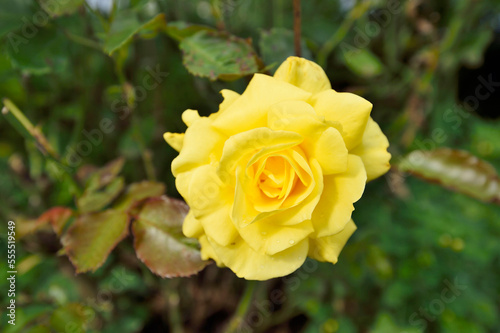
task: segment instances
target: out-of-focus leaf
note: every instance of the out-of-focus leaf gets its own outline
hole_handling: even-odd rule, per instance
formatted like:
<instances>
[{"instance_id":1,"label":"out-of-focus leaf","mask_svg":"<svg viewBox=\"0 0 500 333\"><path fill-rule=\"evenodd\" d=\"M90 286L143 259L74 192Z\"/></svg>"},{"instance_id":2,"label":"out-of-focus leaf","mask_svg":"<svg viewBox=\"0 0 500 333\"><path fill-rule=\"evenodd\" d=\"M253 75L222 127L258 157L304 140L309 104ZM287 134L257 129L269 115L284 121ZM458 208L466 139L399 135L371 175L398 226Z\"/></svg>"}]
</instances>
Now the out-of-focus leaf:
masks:
<instances>
[{"instance_id":1,"label":"out-of-focus leaf","mask_svg":"<svg viewBox=\"0 0 500 333\"><path fill-rule=\"evenodd\" d=\"M84 0L68 0L62 1L44 0L40 0L39 2L41 6L50 16L55 17L63 15L71 14L77 11L79 7L84 4Z\"/></svg>"},{"instance_id":2,"label":"out-of-focus leaf","mask_svg":"<svg viewBox=\"0 0 500 333\"><path fill-rule=\"evenodd\" d=\"M446 148L441 148L429 151L417 150L412 152L399 164L398 168L403 171L409 172L432 182L436 182L454 190L484 201L491 202L500 203L500 181L497 173L494 167L488 163L465 151L457 150Z\"/></svg>"},{"instance_id":3,"label":"out-of-focus leaf","mask_svg":"<svg viewBox=\"0 0 500 333\"><path fill-rule=\"evenodd\" d=\"M373 53L369 49L365 48L355 48L351 46L347 46L343 43L341 43L340 48L342 52L343 61L348 68L353 72L363 77L371 78L378 75L382 73L384 67L380 59Z\"/></svg>"},{"instance_id":4,"label":"out-of-focus leaf","mask_svg":"<svg viewBox=\"0 0 500 333\"><path fill-rule=\"evenodd\" d=\"M106 37L104 43L104 51L110 55L118 49L122 47L132 39L134 35L141 33L143 36L148 37L154 36L155 33L166 28L166 20L164 14L159 14L144 24L139 22L137 18L137 14L134 12L125 12L127 13L122 13L114 20Z\"/></svg>"},{"instance_id":5,"label":"out-of-focus leaf","mask_svg":"<svg viewBox=\"0 0 500 333\"><path fill-rule=\"evenodd\" d=\"M489 29L481 31L476 31L460 38L459 41L459 45L453 53L459 53L463 61L464 61L470 66L476 66L480 63L483 58L484 52L486 48L492 40L494 36L493 30Z\"/></svg>"},{"instance_id":6,"label":"out-of-focus leaf","mask_svg":"<svg viewBox=\"0 0 500 333\"><path fill-rule=\"evenodd\" d=\"M6 47L7 54L13 67L21 70L24 72L36 75L42 75L52 72L63 73L66 71L68 64L67 50L68 40L61 32L54 29L41 28L30 24L29 33L11 34L7 34Z\"/></svg>"},{"instance_id":7,"label":"out-of-focus leaf","mask_svg":"<svg viewBox=\"0 0 500 333\"><path fill-rule=\"evenodd\" d=\"M90 322L95 316L95 311L91 308L78 303L71 303L63 306L55 310L52 315L50 319L50 323L53 329L57 332L85 332Z\"/></svg>"},{"instance_id":8,"label":"out-of-focus leaf","mask_svg":"<svg viewBox=\"0 0 500 333\"><path fill-rule=\"evenodd\" d=\"M0 39L6 34L10 32L14 33L13 31L18 29L22 27L25 23L21 19L29 14L28 2L24 1L2 1L1 5L0 16Z\"/></svg>"},{"instance_id":9,"label":"out-of-focus leaf","mask_svg":"<svg viewBox=\"0 0 500 333\"><path fill-rule=\"evenodd\" d=\"M61 239L65 252L68 256L73 264L76 268L77 273L89 271L94 271L102 265L112 250L128 233L129 217L125 212L110 209L99 213L82 215L77 218Z\"/></svg>"},{"instance_id":10,"label":"out-of-focus leaf","mask_svg":"<svg viewBox=\"0 0 500 333\"><path fill-rule=\"evenodd\" d=\"M51 331L48 326L38 325L33 327L32 327L26 330L25 333L51 333Z\"/></svg>"},{"instance_id":11,"label":"out-of-focus leaf","mask_svg":"<svg viewBox=\"0 0 500 333\"><path fill-rule=\"evenodd\" d=\"M96 171L90 169L89 178L86 188L86 190L93 191L97 190L101 188L106 185L111 183L121 171L125 162L124 158L117 158Z\"/></svg>"},{"instance_id":12,"label":"out-of-focus leaf","mask_svg":"<svg viewBox=\"0 0 500 333\"><path fill-rule=\"evenodd\" d=\"M259 68L256 54L251 45L250 41L222 33L215 33L204 31L200 31L191 36L185 38L180 42L180 47L183 52L183 63L191 74L202 77L206 77L212 80L220 79L225 80L233 80L257 72Z\"/></svg>"},{"instance_id":13,"label":"out-of-focus leaf","mask_svg":"<svg viewBox=\"0 0 500 333\"><path fill-rule=\"evenodd\" d=\"M375 323L375 327L369 332L374 333L403 333L401 332L408 333L421 333L421 330L417 328L407 327L402 327L396 324L390 315L383 312L379 314Z\"/></svg>"},{"instance_id":14,"label":"out-of-focus leaf","mask_svg":"<svg viewBox=\"0 0 500 333\"><path fill-rule=\"evenodd\" d=\"M120 211L125 211L132 207L135 202L151 197L155 197L164 194L165 190L165 186L161 183L148 181L142 181L144 182L134 183L129 185L127 190L119 200L113 208Z\"/></svg>"},{"instance_id":15,"label":"out-of-focus leaf","mask_svg":"<svg viewBox=\"0 0 500 333\"><path fill-rule=\"evenodd\" d=\"M86 190L81 197L77 199L77 205L80 212L81 213L95 212L103 208L113 201L120 193L124 187L124 180L121 176L113 180L109 185L105 186L102 191L90 191Z\"/></svg>"},{"instance_id":16,"label":"out-of-focus leaf","mask_svg":"<svg viewBox=\"0 0 500 333\"><path fill-rule=\"evenodd\" d=\"M66 224L72 216L74 212L70 209L65 207L53 207L47 211L42 214L37 220L37 224L42 225L48 223L50 223L55 233L60 236Z\"/></svg>"},{"instance_id":17,"label":"out-of-focus leaf","mask_svg":"<svg viewBox=\"0 0 500 333\"><path fill-rule=\"evenodd\" d=\"M164 196L160 198L152 198L146 201L137 216L135 221L132 226L134 237L134 244L138 258L144 262L152 272L162 277L169 277L188 276L196 273L204 268L209 263L201 259L199 251L193 247L192 240L185 238L182 234L182 223L189 209L187 205L181 201Z\"/></svg>"},{"instance_id":18,"label":"out-of-focus leaf","mask_svg":"<svg viewBox=\"0 0 500 333\"><path fill-rule=\"evenodd\" d=\"M189 37L200 31L204 31L215 32L216 30L208 26L200 25L196 24L192 24L182 21L174 21L168 23L166 28L166 32L169 36L178 41L182 41L184 38Z\"/></svg>"},{"instance_id":19,"label":"out-of-focus leaf","mask_svg":"<svg viewBox=\"0 0 500 333\"><path fill-rule=\"evenodd\" d=\"M1 323L6 325L2 327L2 333L23 333L28 332L27 326L28 326L38 318L42 318L51 312L53 308L47 304L43 305L35 304L27 304L22 307L16 307L15 314L15 325L6 324L7 320L11 320L11 318L5 315ZM2 312L6 314L6 312Z\"/></svg>"},{"instance_id":20,"label":"out-of-focus leaf","mask_svg":"<svg viewBox=\"0 0 500 333\"><path fill-rule=\"evenodd\" d=\"M279 64L286 60L287 57L295 55L294 46L294 33L290 30L282 28L274 28L269 31L261 31L259 45L262 57L266 65L275 64ZM302 40L301 42L302 57L308 59L312 59L312 55Z\"/></svg>"}]
</instances>

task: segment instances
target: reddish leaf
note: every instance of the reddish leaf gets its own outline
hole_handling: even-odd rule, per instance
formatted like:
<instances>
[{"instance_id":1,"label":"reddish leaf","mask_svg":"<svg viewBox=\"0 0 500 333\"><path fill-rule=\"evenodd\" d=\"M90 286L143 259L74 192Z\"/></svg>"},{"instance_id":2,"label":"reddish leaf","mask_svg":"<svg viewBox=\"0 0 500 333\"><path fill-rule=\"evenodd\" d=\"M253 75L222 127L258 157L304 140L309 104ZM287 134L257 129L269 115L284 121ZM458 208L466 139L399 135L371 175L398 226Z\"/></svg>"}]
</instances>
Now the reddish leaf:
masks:
<instances>
[{"instance_id":1,"label":"reddish leaf","mask_svg":"<svg viewBox=\"0 0 500 333\"><path fill-rule=\"evenodd\" d=\"M73 216L73 212L71 209L64 207L53 207L44 213L39 217L37 221L37 225L42 225L48 223L50 223L55 233L60 236L64 227L69 220Z\"/></svg>"},{"instance_id":2,"label":"reddish leaf","mask_svg":"<svg viewBox=\"0 0 500 333\"><path fill-rule=\"evenodd\" d=\"M61 239L65 251L71 261L76 268L77 273L89 271L94 271L102 265L114 247L124 238L128 235L129 215L123 212L110 209L99 213L80 215L67 231Z\"/></svg>"},{"instance_id":3,"label":"reddish leaf","mask_svg":"<svg viewBox=\"0 0 500 333\"><path fill-rule=\"evenodd\" d=\"M202 260L199 252L194 246L196 241L187 238L182 235L182 223L189 209L185 203L179 200L170 198L164 196L160 198L152 198L144 203L132 226L134 237L134 245L138 258L146 264L152 272L162 277L171 277L188 276L196 273L203 269L209 262Z\"/></svg>"}]
</instances>

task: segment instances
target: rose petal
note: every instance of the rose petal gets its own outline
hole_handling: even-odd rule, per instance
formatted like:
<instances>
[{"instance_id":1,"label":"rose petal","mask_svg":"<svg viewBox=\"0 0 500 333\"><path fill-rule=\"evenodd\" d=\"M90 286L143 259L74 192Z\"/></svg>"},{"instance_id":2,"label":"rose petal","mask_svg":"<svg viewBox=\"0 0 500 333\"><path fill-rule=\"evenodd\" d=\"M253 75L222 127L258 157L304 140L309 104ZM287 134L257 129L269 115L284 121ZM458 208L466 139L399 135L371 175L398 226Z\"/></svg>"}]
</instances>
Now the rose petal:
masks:
<instances>
[{"instance_id":1,"label":"rose petal","mask_svg":"<svg viewBox=\"0 0 500 333\"><path fill-rule=\"evenodd\" d=\"M332 90L328 90L320 93L311 98L311 103L315 110L319 115L324 116L327 121L338 122L342 125L342 135L344 139L346 147L350 150L354 148L361 143L362 137L372 108L372 104L363 98L354 94L348 93L338 93Z\"/></svg>"},{"instance_id":2,"label":"rose petal","mask_svg":"<svg viewBox=\"0 0 500 333\"><path fill-rule=\"evenodd\" d=\"M253 280L265 280L290 274L301 266L305 260L307 256L309 245L308 240L304 240L284 251L278 253L272 256L260 253L252 249L246 242L241 239L237 239L234 243L226 247L222 247L212 240L207 237L208 242L211 244L216 256L220 262L235 272L238 277Z\"/></svg>"},{"instance_id":3,"label":"rose petal","mask_svg":"<svg viewBox=\"0 0 500 333\"><path fill-rule=\"evenodd\" d=\"M286 61L282 63L275 73L274 77L289 83L311 93L317 93L331 89L330 81L321 67L315 63L306 59L297 57L289 57Z\"/></svg>"},{"instance_id":4,"label":"rose petal","mask_svg":"<svg viewBox=\"0 0 500 333\"><path fill-rule=\"evenodd\" d=\"M312 216L312 220L315 228L315 237L321 237L333 235L341 231L349 221L354 208L353 203L360 199L365 187L366 179L366 173L364 166L360 157L353 155L348 155L348 168L346 172L340 174L324 176L324 189L320 199Z\"/></svg>"},{"instance_id":5,"label":"rose petal","mask_svg":"<svg viewBox=\"0 0 500 333\"><path fill-rule=\"evenodd\" d=\"M360 156L364 163L367 174L367 181L372 180L386 173L390 168L389 162L391 158L391 154L387 150L389 143L386 137L381 130L378 124L370 118L367 124L362 140L361 144L356 147L351 153Z\"/></svg>"},{"instance_id":6,"label":"rose petal","mask_svg":"<svg viewBox=\"0 0 500 333\"><path fill-rule=\"evenodd\" d=\"M270 106L279 102L287 100L299 100L306 101L311 95L311 94L290 84L266 75L260 74L255 74L244 93L236 100L222 113L218 117L214 119L214 127L229 136L257 128L266 126L267 118L267 113Z\"/></svg>"},{"instance_id":7,"label":"rose petal","mask_svg":"<svg viewBox=\"0 0 500 333\"><path fill-rule=\"evenodd\" d=\"M311 238L309 244L309 251L308 256L319 261L325 262L330 262L335 264L338 260L338 257L344 246L347 242L350 237L354 232L356 230L356 226L352 219L346 224L345 228L338 233L330 236L322 237L315 239Z\"/></svg>"},{"instance_id":8,"label":"rose petal","mask_svg":"<svg viewBox=\"0 0 500 333\"><path fill-rule=\"evenodd\" d=\"M163 138L164 136L165 141L174 149L179 152L180 152L183 146L184 138L185 134L183 133L177 133L165 132Z\"/></svg>"}]
</instances>

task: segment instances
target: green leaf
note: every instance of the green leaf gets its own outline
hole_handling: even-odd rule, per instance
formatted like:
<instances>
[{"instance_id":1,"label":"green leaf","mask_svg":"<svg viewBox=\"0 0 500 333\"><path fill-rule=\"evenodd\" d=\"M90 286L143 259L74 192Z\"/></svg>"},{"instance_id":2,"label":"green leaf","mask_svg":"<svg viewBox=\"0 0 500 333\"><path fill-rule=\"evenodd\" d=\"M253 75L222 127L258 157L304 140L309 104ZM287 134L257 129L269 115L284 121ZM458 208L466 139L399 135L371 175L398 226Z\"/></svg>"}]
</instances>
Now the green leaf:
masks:
<instances>
[{"instance_id":1,"label":"green leaf","mask_svg":"<svg viewBox=\"0 0 500 333\"><path fill-rule=\"evenodd\" d=\"M369 332L374 333L403 333L401 332L408 333L421 333L421 330L417 328L407 327L402 327L397 325L389 314L382 311L378 316L375 325L375 327Z\"/></svg>"},{"instance_id":2,"label":"green leaf","mask_svg":"<svg viewBox=\"0 0 500 333\"><path fill-rule=\"evenodd\" d=\"M175 21L167 23L166 32L169 36L178 41L182 41L184 38L189 37L200 31L216 32L216 30L208 26L200 25L196 24L192 24L182 21Z\"/></svg>"},{"instance_id":3,"label":"green leaf","mask_svg":"<svg viewBox=\"0 0 500 333\"><path fill-rule=\"evenodd\" d=\"M380 59L373 53L369 49L363 48L355 48L346 43L341 43L340 46L342 53L343 60L346 66L353 72L363 77L370 78L378 75L382 73L384 67Z\"/></svg>"},{"instance_id":4,"label":"green leaf","mask_svg":"<svg viewBox=\"0 0 500 333\"><path fill-rule=\"evenodd\" d=\"M142 181L144 182L134 183L129 185L126 192L120 198L114 207L114 209L121 211L125 211L129 209L137 202L150 197L154 197L162 195L165 191L165 187L162 183L147 181Z\"/></svg>"},{"instance_id":5,"label":"green leaf","mask_svg":"<svg viewBox=\"0 0 500 333\"><path fill-rule=\"evenodd\" d=\"M0 38L9 33L20 28L25 24L22 18L30 15L29 7L29 3L26 1L15 1L1 0L0 21Z\"/></svg>"},{"instance_id":6,"label":"green leaf","mask_svg":"<svg viewBox=\"0 0 500 333\"><path fill-rule=\"evenodd\" d=\"M79 173L83 179L88 179L86 187L86 190L91 191L98 190L111 183L117 176L121 171L123 167L125 162L124 158L120 157L110 162L103 167L98 169L89 169L86 175L83 169L79 170Z\"/></svg>"},{"instance_id":7,"label":"green leaf","mask_svg":"<svg viewBox=\"0 0 500 333\"><path fill-rule=\"evenodd\" d=\"M57 332L84 332L86 331L91 319L95 317L95 311L91 308L78 303L71 303L63 306L55 310L52 315L50 319L50 323L53 329Z\"/></svg>"},{"instance_id":8,"label":"green leaf","mask_svg":"<svg viewBox=\"0 0 500 333\"><path fill-rule=\"evenodd\" d=\"M40 0L40 5L51 17L55 17L63 15L71 14L75 12L84 4L84 0L68 0L62 1L44 0Z\"/></svg>"},{"instance_id":9,"label":"green leaf","mask_svg":"<svg viewBox=\"0 0 500 333\"><path fill-rule=\"evenodd\" d=\"M21 70L24 72L36 75L43 75L51 72L64 73L66 72L69 61L67 56L68 52L68 39L59 31L52 29L40 28L34 25L31 25L29 34L23 33L9 33L5 42L7 44L6 48L7 54L13 67Z\"/></svg>"},{"instance_id":10,"label":"green leaf","mask_svg":"<svg viewBox=\"0 0 500 333\"><path fill-rule=\"evenodd\" d=\"M225 80L231 80L239 78L246 75L252 74L258 71L258 59L252 46L250 41L222 33L216 33L204 31L199 31L193 35L185 38L180 42L180 47L183 52L183 63L191 74L202 77L206 77L212 80L220 79Z\"/></svg>"},{"instance_id":11,"label":"green leaf","mask_svg":"<svg viewBox=\"0 0 500 333\"><path fill-rule=\"evenodd\" d=\"M500 181L497 173L495 169L492 165L465 151L457 150L446 148L441 148L429 151L417 150L407 155L403 161L399 163L399 169L423 178L431 182L435 182L451 189L478 199L489 202L500 203Z\"/></svg>"},{"instance_id":12,"label":"green leaf","mask_svg":"<svg viewBox=\"0 0 500 333\"><path fill-rule=\"evenodd\" d=\"M32 327L26 330L25 333L51 333L51 330L46 326L41 325L37 325L37 326Z\"/></svg>"},{"instance_id":13,"label":"green leaf","mask_svg":"<svg viewBox=\"0 0 500 333\"><path fill-rule=\"evenodd\" d=\"M81 215L77 219L70 227L61 239L65 252L76 269L77 273L85 272L90 270L94 271L102 265L112 250L122 239L128 235L129 216L124 212L110 209L99 213Z\"/></svg>"},{"instance_id":14,"label":"green leaf","mask_svg":"<svg viewBox=\"0 0 500 333\"><path fill-rule=\"evenodd\" d=\"M81 197L77 199L77 206L80 213L84 213L95 212L105 207L109 204L120 194L124 187L124 180L121 176L113 180L109 185L105 186L102 191L91 191L85 190Z\"/></svg>"},{"instance_id":15,"label":"green leaf","mask_svg":"<svg viewBox=\"0 0 500 333\"><path fill-rule=\"evenodd\" d=\"M199 251L193 247L193 240L185 238L182 234L182 223L189 209L185 203L179 200L170 198L164 196L159 198L152 198L145 202L136 218L132 226L134 238L134 245L138 258L145 263L152 272L162 277L170 277L188 276L196 273L203 269L209 262L201 260Z\"/></svg>"},{"instance_id":16,"label":"green leaf","mask_svg":"<svg viewBox=\"0 0 500 333\"><path fill-rule=\"evenodd\" d=\"M290 30L282 28L274 28L269 31L261 31L259 45L264 62L269 65L275 63L279 64L286 60L290 56L295 56L294 45L294 33ZM309 50L306 46L303 40L301 42L302 57L309 59L313 59Z\"/></svg>"},{"instance_id":17,"label":"green leaf","mask_svg":"<svg viewBox=\"0 0 500 333\"><path fill-rule=\"evenodd\" d=\"M159 14L144 24L138 21L136 12L131 11L129 12L121 13L112 23L109 31L104 41L104 51L111 55L118 49L129 43L134 36L140 32L143 37L148 38L153 37L158 31L166 29L166 20L164 14Z\"/></svg>"}]
</instances>

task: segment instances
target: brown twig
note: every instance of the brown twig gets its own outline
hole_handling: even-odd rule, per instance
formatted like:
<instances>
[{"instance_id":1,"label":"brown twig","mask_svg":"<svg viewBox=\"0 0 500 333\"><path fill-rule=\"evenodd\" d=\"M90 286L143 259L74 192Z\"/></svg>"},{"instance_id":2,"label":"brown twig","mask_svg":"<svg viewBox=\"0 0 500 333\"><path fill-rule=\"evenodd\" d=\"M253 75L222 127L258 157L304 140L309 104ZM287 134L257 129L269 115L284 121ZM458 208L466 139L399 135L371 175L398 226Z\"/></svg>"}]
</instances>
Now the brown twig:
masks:
<instances>
[{"instance_id":1,"label":"brown twig","mask_svg":"<svg viewBox=\"0 0 500 333\"><path fill-rule=\"evenodd\" d=\"M294 18L294 43L295 55L298 57L302 56L301 55L301 1L299 0L293 0Z\"/></svg>"}]
</instances>

